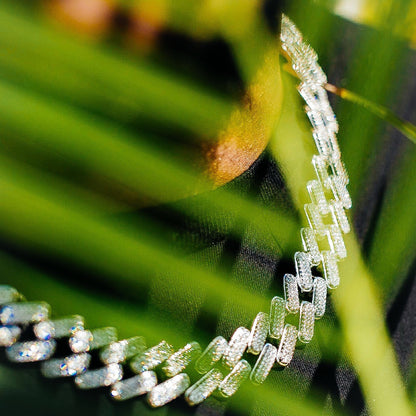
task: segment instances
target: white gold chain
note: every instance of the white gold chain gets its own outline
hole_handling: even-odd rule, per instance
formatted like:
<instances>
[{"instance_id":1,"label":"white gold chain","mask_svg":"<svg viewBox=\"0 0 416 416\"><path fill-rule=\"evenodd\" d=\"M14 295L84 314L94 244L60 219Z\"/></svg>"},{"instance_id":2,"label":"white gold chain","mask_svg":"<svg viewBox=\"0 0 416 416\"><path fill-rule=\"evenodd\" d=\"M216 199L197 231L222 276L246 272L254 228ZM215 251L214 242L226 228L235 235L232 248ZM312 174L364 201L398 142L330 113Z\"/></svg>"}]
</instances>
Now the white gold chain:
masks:
<instances>
[{"instance_id":1,"label":"white gold chain","mask_svg":"<svg viewBox=\"0 0 416 416\"><path fill-rule=\"evenodd\" d=\"M311 201L304 206L309 227L301 229L303 250L294 254L296 276L287 273L283 278L284 298L276 296L271 301L269 313L259 312L255 318L250 329L239 327L228 341L221 336L215 337L203 352L198 342L190 342L176 352L165 340L148 349L142 336L118 341L115 328L85 329L83 317L78 316L50 319L50 306L42 302L26 302L16 290L8 286L0 286L0 346L6 347L6 355L13 362L41 362L41 373L48 378L73 377L77 386L83 390L109 385L111 397L119 401L147 394L147 402L154 407L162 406L183 394L189 405L199 404L215 392L224 397L231 397L247 378L254 384L263 383L274 365L286 366L291 362L297 343L309 343L313 337L315 321L324 315L328 289L335 289L339 284L338 262L347 256L343 235L351 230L345 210L351 208L351 200L347 189L348 177L342 161L336 136L338 125L324 88L327 78L318 63L315 51L303 41L301 33L287 17L283 15L281 29L282 47L290 58L293 69L301 81L297 89L307 104L306 111L313 128L313 136L318 152L312 160L317 176L306 184ZM59 358L54 356L58 342L67 342L72 352L69 356ZM90 369L91 355L94 350L98 351L102 367ZM123 380L123 366L128 366L137 375ZM202 377L194 381L187 372L191 365ZM244 358L244 353L259 357L253 367ZM286 322L287 315L298 316L298 327ZM25 341L19 339L23 331L33 333L33 339ZM321 267L323 277L312 276L312 267ZM164 381L158 383L161 374Z\"/></svg>"}]
</instances>

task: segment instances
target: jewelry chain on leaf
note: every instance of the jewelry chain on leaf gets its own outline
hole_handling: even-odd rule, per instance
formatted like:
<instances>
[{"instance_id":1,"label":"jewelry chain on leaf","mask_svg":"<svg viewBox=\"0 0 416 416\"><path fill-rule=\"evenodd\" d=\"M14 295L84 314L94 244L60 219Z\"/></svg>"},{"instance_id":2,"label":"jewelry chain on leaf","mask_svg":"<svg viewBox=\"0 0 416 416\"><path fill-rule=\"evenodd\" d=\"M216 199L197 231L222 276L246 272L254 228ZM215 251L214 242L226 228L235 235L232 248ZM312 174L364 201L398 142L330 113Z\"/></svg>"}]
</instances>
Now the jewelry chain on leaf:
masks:
<instances>
[{"instance_id":1,"label":"jewelry chain on leaf","mask_svg":"<svg viewBox=\"0 0 416 416\"><path fill-rule=\"evenodd\" d=\"M315 321L324 315L328 289L335 289L339 284L338 262L347 256L342 234L351 231L345 210L351 208L351 200L346 186L349 180L341 158L336 136L338 125L324 88L327 78L318 63L315 51L303 41L302 35L289 18L283 15L281 29L282 47L290 58L294 70L302 81L297 89L307 104L306 111L312 125L313 136L318 152L312 161L317 176L306 184L311 202L304 205L309 227L300 229L304 251L295 252L296 276L288 274L284 276L284 298L276 296L272 299L269 313L259 312L250 329L239 327L228 342L221 336L216 337L203 352L197 342L190 342L176 352L165 340L149 348L145 347L145 340L140 336L117 342L116 328L85 329L83 318L78 315L50 320L50 306L43 302L28 302L14 289L8 286L0 286L0 346L6 347L6 356L13 362L41 362L41 372L47 378L72 377L79 388L86 389L108 386L112 397L117 400L124 400L147 394L147 401L153 407L163 406L183 394L189 405L199 404L214 392L223 397L231 397L247 378L256 385L264 382L273 366L286 366L291 362L297 343L309 343L313 337ZM55 357L57 342L67 342L72 353L65 357ZM92 350L98 350L102 367L90 368ZM192 366L203 376L191 385L191 378L187 372ZM20 335L30 327L33 331L33 340L19 341ZM300 317L298 327L285 322L288 314ZM136 375L123 380L123 367L127 364ZM259 356L253 368L244 357L245 353ZM312 267L321 265L324 277L313 277ZM301 300L304 292L312 292L312 301ZM329 249L320 251L321 240L328 240Z\"/></svg>"}]
</instances>

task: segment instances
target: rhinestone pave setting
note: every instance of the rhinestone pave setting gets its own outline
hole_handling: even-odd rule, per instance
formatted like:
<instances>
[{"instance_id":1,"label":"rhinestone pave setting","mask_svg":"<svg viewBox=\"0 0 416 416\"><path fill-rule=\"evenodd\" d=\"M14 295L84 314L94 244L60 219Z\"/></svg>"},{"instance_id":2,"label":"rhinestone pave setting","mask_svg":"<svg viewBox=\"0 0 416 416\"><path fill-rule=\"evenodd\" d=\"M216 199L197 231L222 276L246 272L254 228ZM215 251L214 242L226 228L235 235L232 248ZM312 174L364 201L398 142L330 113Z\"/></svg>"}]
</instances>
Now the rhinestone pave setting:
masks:
<instances>
[{"instance_id":1,"label":"rhinestone pave setting","mask_svg":"<svg viewBox=\"0 0 416 416\"><path fill-rule=\"evenodd\" d=\"M23 296L9 286L0 286L0 346L6 347L6 355L11 361L25 363L40 361L41 372L46 377L72 377L78 387L82 389L110 387L110 396L119 401L145 395L150 406L160 407L182 395L190 405L197 405L215 393L226 398L235 394L243 382L249 378L253 384L263 383L274 366L288 366L292 360L297 344L310 342L313 338L315 321L324 315L328 291L337 288L340 283L338 263L348 255L343 235L351 230L346 211L352 204L347 188L349 181L337 141L338 125L325 90L326 77L318 63L315 51L303 41L302 34L287 17L283 15L281 33L282 48L291 62L293 69L301 81L297 89L307 105L306 112L312 126L312 135L318 152L311 160L317 176L309 180L305 187L310 199L303 205L309 226L301 229L302 250L294 254L295 275L287 274L283 277L284 297L276 296L271 300L269 313L259 312L249 327L238 327L228 340L221 336L215 337L203 351L197 342L193 341L176 350L164 340L148 349L142 336L119 341L115 328L85 329L84 318L77 316L49 320L50 306L43 302L25 302ZM68 357L55 357L58 343L66 342L71 353ZM34 340L19 341L19 337L28 327L32 327ZM245 358L245 353L258 356L253 368ZM92 354L96 354L102 364L96 368L91 368ZM127 365L136 374L125 379ZM322 272L322 276L315 276L315 268ZM298 326L291 324L298 320Z\"/></svg>"}]
</instances>

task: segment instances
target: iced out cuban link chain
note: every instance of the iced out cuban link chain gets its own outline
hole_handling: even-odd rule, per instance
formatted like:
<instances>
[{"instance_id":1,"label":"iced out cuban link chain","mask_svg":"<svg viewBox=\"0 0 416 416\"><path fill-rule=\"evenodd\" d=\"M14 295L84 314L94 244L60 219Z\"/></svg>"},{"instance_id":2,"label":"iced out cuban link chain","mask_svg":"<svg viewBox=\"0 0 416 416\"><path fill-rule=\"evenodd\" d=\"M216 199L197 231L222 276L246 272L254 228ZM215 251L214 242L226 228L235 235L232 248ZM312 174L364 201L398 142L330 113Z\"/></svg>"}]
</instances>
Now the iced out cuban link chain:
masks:
<instances>
[{"instance_id":1,"label":"iced out cuban link chain","mask_svg":"<svg viewBox=\"0 0 416 416\"><path fill-rule=\"evenodd\" d=\"M318 152L312 160L317 176L306 184L311 201L304 206L309 227L300 229L304 251L295 252L296 276L287 273L283 278L284 298L276 296L271 300L270 313L259 312L252 323L251 330L240 326L227 342L222 336L215 337L203 352L197 342L190 342L176 352L165 340L147 349L143 337L135 337L118 342L115 328L87 329L81 316L49 319L50 306L43 302L26 302L16 290L8 286L0 286L0 345L6 347L6 354L10 361L21 363L40 362L41 373L47 378L72 377L79 388L86 389L109 386L111 396L117 400L124 400L147 394L147 402L154 407L162 406L183 394L189 405L197 405L214 393L224 397L231 397L248 377L255 384L263 383L274 365L286 366L291 362L297 343L309 343L313 337L315 320L324 316L328 289L335 289L339 283L338 262L347 256L342 233L349 233L350 227L345 211L351 207L351 200L347 189L348 177L341 159L336 137L338 125L324 89L326 77L318 63L315 51L303 41L301 33L287 17L283 15L281 33L282 47L290 59L294 70L301 81L298 90L307 104L306 111L313 128L313 136ZM245 353L258 356L253 368L244 357ZM55 353L64 350L56 346L65 343L69 353L58 358ZM312 267L322 266L323 277L313 276ZM298 326L287 323L297 316ZM99 360L92 360L94 353ZM94 361L102 363L93 366Z\"/></svg>"}]
</instances>

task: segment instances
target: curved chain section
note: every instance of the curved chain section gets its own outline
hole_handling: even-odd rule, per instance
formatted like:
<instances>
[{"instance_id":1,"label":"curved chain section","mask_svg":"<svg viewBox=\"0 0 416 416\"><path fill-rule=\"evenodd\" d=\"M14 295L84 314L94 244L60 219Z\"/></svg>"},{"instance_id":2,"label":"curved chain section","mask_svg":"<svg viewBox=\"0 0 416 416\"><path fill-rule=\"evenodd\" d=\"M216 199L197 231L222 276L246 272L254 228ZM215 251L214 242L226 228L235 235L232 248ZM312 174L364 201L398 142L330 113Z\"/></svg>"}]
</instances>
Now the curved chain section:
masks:
<instances>
[{"instance_id":1,"label":"curved chain section","mask_svg":"<svg viewBox=\"0 0 416 416\"><path fill-rule=\"evenodd\" d=\"M203 352L197 342L190 342L176 352L165 340L147 349L142 336L118 341L115 328L86 329L83 318L79 315L50 320L50 306L43 302L28 302L14 289L8 286L0 286L0 346L6 347L6 356L13 362L40 362L42 375L49 378L72 377L79 388L86 389L109 386L111 396L116 400L124 400L147 394L147 402L154 407L162 406L183 394L189 405L199 404L214 392L223 397L231 397L248 377L255 384L263 383L274 365L286 366L291 362L297 343L308 343L313 338L315 321L324 315L328 289L336 289L340 280L337 263L347 256L342 234L351 230L345 211L351 207L351 200L347 189L348 177L341 159L336 136L338 125L324 88L326 77L318 63L315 51L303 41L301 33L287 17L283 15L281 34L282 47L291 60L293 69L302 81L298 89L306 104L306 112L313 127L313 136L318 152L312 161L317 176L306 184L311 201L304 208L310 226L300 230L304 251L295 252L296 277L287 273L283 278L284 298L276 296L272 299L269 313L259 312L250 329L239 327L227 342L222 336L216 337ZM70 354L63 357L54 357L58 343L68 343ZM253 368L244 358L244 354L259 355ZM91 368L91 358L94 353L98 354L102 366ZM298 316L298 328L286 322L287 315ZM323 277L314 277L311 271L314 266L322 266ZM127 365L137 375L122 379ZM197 380L196 372L203 376ZM325 243L326 249L320 250Z\"/></svg>"}]
</instances>

